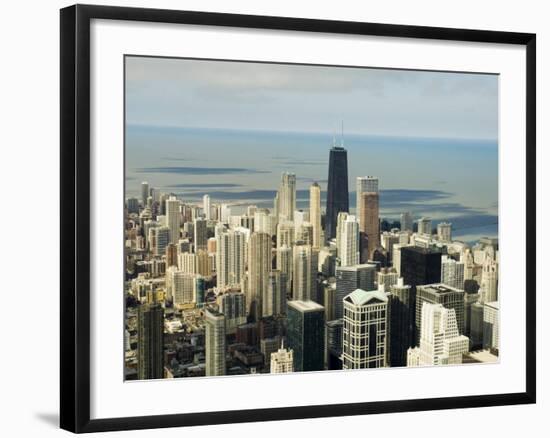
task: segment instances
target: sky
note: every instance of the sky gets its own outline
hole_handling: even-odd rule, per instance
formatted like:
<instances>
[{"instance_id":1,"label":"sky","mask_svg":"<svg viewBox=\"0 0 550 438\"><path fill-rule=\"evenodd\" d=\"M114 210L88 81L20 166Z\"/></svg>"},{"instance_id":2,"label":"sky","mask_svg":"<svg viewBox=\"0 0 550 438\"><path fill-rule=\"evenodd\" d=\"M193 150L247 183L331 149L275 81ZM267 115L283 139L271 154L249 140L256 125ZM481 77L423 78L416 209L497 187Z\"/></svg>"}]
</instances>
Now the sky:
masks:
<instances>
[{"instance_id":1,"label":"sky","mask_svg":"<svg viewBox=\"0 0 550 438\"><path fill-rule=\"evenodd\" d=\"M258 130L286 132L318 132L340 134L342 121L346 132L356 134L494 140L498 138L498 75L376 69L222 61L191 60L175 58L156 58L128 56L126 60L126 122L131 125Z\"/></svg>"}]
</instances>

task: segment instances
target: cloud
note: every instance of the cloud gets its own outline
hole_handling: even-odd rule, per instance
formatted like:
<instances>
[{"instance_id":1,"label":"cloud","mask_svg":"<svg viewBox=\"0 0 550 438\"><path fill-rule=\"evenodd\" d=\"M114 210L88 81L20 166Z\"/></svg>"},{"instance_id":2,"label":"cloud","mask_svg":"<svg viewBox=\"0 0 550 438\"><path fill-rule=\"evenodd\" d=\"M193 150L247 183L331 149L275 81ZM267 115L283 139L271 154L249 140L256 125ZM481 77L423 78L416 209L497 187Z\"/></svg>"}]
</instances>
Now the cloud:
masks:
<instances>
[{"instance_id":1,"label":"cloud","mask_svg":"<svg viewBox=\"0 0 550 438\"><path fill-rule=\"evenodd\" d=\"M141 173L157 173L176 174L199 175L210 175L233 174L251 174L272 173L268 171L263 170L241 168L205 167L147 167L145 168L140 168L136 169L136 172Z\"/></svg>"}]
</instances>

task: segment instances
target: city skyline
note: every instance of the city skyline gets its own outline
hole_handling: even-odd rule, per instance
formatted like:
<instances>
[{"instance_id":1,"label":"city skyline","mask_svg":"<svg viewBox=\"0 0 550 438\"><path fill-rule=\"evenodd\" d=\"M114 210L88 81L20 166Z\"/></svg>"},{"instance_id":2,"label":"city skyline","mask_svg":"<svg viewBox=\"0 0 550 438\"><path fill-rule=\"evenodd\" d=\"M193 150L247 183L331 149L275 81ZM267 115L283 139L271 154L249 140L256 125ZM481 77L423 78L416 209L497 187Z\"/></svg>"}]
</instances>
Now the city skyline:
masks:
<instances>
[{"instance_id":1,"label":"city skyline","mask_svg":"<svg viewBox=\"0 0 550 438\"><path fill-rule=\"evenodd\" d=\"M341 133L328 141L326 135L296 134L287 122L289 132L272 134L251 118L252 130L165 128L136 128L127 116L125 204L125 380L136 380L298 372L373 368L453 365L499 361L499 308L498 163L493 144L394 137L377 145L368 142L374 137ZM246 114L247 102L253 101L257 112L271 112L270 101L252 98L258 87L278 95L292 91L295 99L302 91L314 96L328 92L341 94L366 88L365 69L346 70L345 81L334 80L342 75L328 67L309 67L315 74L306 86L302 70L293 65L261 65L260 71L247 63L226 63L194 81L210 80L213 88L201 91L208 106L223 106L231 96L227 89L245 90L246 74L236 78L228 74L228 67L264 72L250 83L247 97L233 96L234 112ZM140 106L132 97L138 78L158 81L158 72L166 76L158 83L168 89L181 82L181 69L167 69L165 58L151 71L132 63L132 57L127 57L127 115ZM441 73L435 82L450 80L444 89L473 106L478 103L469 92L461 92L453 75ZM379 70L377 87L398 87L392 70L387 81ZM196 116L216 125L216 116L209 118L198 110ZM417 72L409 72L411 86L418 85ZM460 158L473 165L460 170ZM203 61L193 61L201 65L189 73L202 72ZM158 97L163 95L153 86L148 91ZM165 111L157 105L147 111Z\"/></svg>"}]
</instances>

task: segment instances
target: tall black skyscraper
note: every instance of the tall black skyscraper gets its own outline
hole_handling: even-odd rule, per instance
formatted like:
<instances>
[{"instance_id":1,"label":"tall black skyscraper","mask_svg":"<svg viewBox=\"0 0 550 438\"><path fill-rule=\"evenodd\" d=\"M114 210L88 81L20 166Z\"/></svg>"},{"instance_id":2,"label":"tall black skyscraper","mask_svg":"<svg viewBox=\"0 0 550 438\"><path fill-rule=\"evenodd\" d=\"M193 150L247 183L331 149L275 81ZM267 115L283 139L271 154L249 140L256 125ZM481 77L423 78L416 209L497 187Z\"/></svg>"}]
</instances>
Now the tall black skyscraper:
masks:
<instances>
[{"instance_id":1,"label":"tall black skyscraper","mask_svg":"<svg viewBox=\"0 0 550 438\"><path fill-rule=\"evenodd\" d=\"M401 275L405 284L411 286L411 294L409 307L410 311L409 319L407 322L410 328L410 332L413 334L412 339L417 341L420 335L416 330L416 325L415 323L416 315L415 311L416 307L416 298L417 286L438 283L441 278L441 251L437 249L416 247L405 247L401 248Z\"/></svg>"},{"instance_id":2,"label":"tall black skyscraper","mask_svg":"<svg viewBox=\"0 0 550 438\"><path fill-rule=\"evenodd\" d=\"M164 322L164 311L160 304L144 304L139 307L138 314L138 377L140 380L149 379L159 379L164 377L163 350Z\"/></svg>"},{"instance_id":3,"label":"tall black skyscraper","mask_svg":"<svg viewBox=\"0 0 550 438\"><path fill-rule=\"evenodd\" d=\"M349 206L348 179L347 156L347 150L342 147L335 146L330 150L327 192L327 201L325 225L325 236L326 240L332 239L336 236L337 218L339 212L349 212Z\"/></svg>"}]
</instances>

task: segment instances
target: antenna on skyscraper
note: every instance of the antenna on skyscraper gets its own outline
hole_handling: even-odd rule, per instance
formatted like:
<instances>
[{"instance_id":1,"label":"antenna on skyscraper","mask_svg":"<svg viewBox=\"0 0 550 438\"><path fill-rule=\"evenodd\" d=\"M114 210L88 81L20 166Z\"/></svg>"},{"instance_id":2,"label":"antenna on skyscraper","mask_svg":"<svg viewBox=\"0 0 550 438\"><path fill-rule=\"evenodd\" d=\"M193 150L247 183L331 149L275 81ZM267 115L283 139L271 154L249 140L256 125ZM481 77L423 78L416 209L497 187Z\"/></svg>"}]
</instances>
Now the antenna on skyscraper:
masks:
<instances>
[{"instance_id":1,"label":"antenna on skyscraper","mask_svg":"<svg viewBox=\"0 0 550 438\"><path fill-rule=\"evenodd\" d=\"M344 123L342 119L341 124L341 147L345 146L344 145Z\"/></svg>"}]
</instances>

